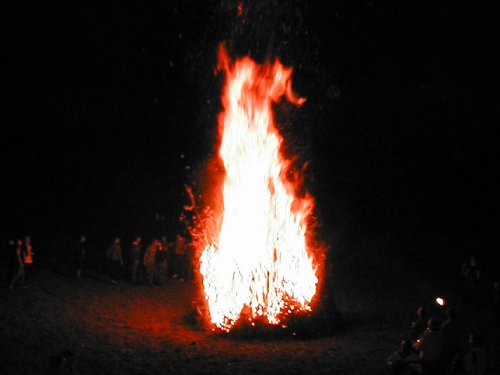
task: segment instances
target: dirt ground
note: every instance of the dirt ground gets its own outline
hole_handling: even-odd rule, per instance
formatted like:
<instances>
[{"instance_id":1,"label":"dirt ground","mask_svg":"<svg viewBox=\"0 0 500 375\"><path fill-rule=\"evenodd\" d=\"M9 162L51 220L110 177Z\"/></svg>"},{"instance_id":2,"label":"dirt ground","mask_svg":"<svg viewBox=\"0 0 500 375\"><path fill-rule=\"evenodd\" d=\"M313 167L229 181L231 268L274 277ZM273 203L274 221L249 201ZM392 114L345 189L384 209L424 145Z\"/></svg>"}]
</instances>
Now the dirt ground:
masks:
<instances>
[{"instance_id":1,"label":"dirt ground","mask_svg":"<svg viewBox=\"0 0 500 375\"><path fill-rule=\"evenodd\" d=\"M0 288L0 374L48 374L50 358L67 349L75 355L75 367L79 374L278 374L387 374L385 360L408 330L416 307L425 298L432 300L436 286L417 280L410 282L401 277L398 283L381 278L379 283L371 283L369 288L357 287L371 275L363 270L355 274L338 271L336 303L343 322L329 332L325 321L325 331L299 335L291 329L280 335L236 335L218 334L197 328L189 319L194 288L191 283L169 278L161 288L118 282L115 286L96 276L87 275L80 282L54 270L37 269L27 287L10 290L4 287ZM493 359L491 367L492 375L499 368ZM493 352L496 344L491 344L489 350ZM382 312L380 306L387 306Z\"/></svg>"}]
</instances>

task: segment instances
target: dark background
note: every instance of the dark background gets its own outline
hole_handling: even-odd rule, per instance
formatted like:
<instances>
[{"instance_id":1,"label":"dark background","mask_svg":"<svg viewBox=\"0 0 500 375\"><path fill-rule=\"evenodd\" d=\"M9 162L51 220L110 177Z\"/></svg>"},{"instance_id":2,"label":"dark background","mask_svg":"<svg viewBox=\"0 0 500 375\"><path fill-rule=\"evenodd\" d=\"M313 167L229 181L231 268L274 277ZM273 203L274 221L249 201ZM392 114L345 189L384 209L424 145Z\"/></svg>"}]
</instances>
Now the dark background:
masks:
<instances>
[{"instance_id":1,"label":"dark background","mask_svg":"<svg viewBox=\"0 0 500 375\"><path fill-rule=\"evenodd\" d=\"M128 236L158 227L172 233L183 202L183 183L192 184L194 174L216 150L216 119L223 76L214 74L219 43L225 41L232 57L248 55L259 61L275 56L294 69L294 88L308 100L301 109L287 108L278 113L288 152L309 163L304 182L316 198L319 233L327 242L341 236L347 244L359 238L381 238L425 244L428 254L464 256L474 252L493 260L498 252L497 139L498 74L497 45L493 37L494 13L480 1L332 1L328 3L300 1L243 1L243 14L238 16L237 2L224 0L199 3L192 1L127 2L103 1L98 5L84 4L22 5L8 11L5 115L1 134L2 166L1 237L32 235L39 243L84 232L110 240L115 233Z\"/></svg>"}]
</instances>

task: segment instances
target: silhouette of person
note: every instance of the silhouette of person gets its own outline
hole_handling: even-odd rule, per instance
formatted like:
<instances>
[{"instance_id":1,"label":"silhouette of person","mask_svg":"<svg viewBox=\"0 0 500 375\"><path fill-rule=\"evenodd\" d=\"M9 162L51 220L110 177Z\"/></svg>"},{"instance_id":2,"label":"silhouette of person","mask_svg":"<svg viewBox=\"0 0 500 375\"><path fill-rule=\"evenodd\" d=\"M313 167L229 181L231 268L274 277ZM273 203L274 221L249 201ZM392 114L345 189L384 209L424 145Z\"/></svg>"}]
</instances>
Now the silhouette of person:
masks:
<instances>
[{"instance_id":1,"label":"silhouette of person","mask_svg":"<svg viewBox=\"0 0 500 375\"><path fill-rule=\"evenodd\" d=\"M416 340L419 339L424 332L427 327L428 321L428 315L427 310L423 307L419 307L416 312L417 318L413 323L412 321L411 330L410 328L409 338L412 343L415 343Z\"/></svg>"},{"instance_id":2,"label":"silhouette of person","mask_svg":"<svg viewBox=\"0 0 500 375\"><path fill-rule=\"evenodd\" d=\"M23 248L23 241L19 239L16 241L15 252L15 263L14 267L15 271L9 283L9 288L12 289L19 281L23 286L25 282L25 272L24 263L22 258Z\"/></svg>"},{"instance_id":3,"label":"silhouette of person","mask_svg":"<svg viewBox=\"0 0 500 375\"><path fill-rule=\"evenodd\" d=\"M403 375L422 374L422 367L419 358L418 353L413 349L411 341L406 340L402 340L400 344L400 348L390 355L387 360L387 364L392 374L397 375Z\"/></svg>"},{"instance_id":4,"label":"silhouette of person","mask_svg":"<svg viewBox=\"0 0 500 375\"><path fill-rule=\"evenodd\" d=\"M465 354L464 359L464 369L466 374L477 375L483 375L487 373L488 365L488 356L486 351L482 347L480 338L474 334L469 335L469 351Z\"/></svg>"},{"instance_id":5,"label":"silhouette of person","mask_svg":"<svg viewBox=\"0 0 500 375\"><path fill-rule=\"evenodd\" d=\"M75 276L77 280L81 280L82 272L85 258L86 254L86 249L87 239L86 235L82 234L79 239L78 243L75 248L75 252L74 257L76 272Z\"/></svg>"},{"instance_id":6,"label":"silhouette of person","mask_svg":"<svg viewBox=\"0 0 500 375\"><path fill-rule=\"evenodd\" d=\"M153 280L155 272L156 260L156 254L160 245L160 243L157 238L154 238L151 243L146 249L143 262L145 269L146 273L146 277L147 283L151 286L153 286Z\"/></svg>"},{"instance_id":7,"label":"silhouette of person","mask_svg":"<svg viewBox=\"0 0 500 375\"><path fill-rule=\"evenodd\" d=\"M123 273L123 268L124 264L120 237L115 237L113 242L108 249L106 253L106 256L108 260L109 266L109 270L112 283L116 283L116 280L121 278Z\"/></svg>"},{"instance_id":8,"label":"silhouette of person","mask_svg":"<svg viewBox=\"0 0 500 375\"><path fill-rule=\"evenodd\" d=\"M434 318L430 318L428 322L427 328L421 338L415 343L415 347L419 352L419 356L422 366L424 374L441 374L441 365L443 342L443 338L442 333L439 328L439 322Z\"/></svg>"},{"instance_id":9,"label":"silhouette of person","mask_svg":"<svg viewBox=\"0 0 500 375\"><path fill-rule=\"evenodd\" d=\"M137 236L134 240L131 245L129 254L130 260L130 273L129 277L131 282L136 283L142 280L142 263L141 259L143 255L142 252L142 236Z\"/></svg>"},{"instance_id":10,"label":"silhouette of person","mask_svg":"<svg viewBox=\"0 0 500 375\"><path fill-rule=\"evenodd\" d=\"M30 236L26 236L24 242L23 256L24 270L25 275L24 276L25 284L31 277L31 272L34 259L33 260L34 255L32 247L31 240Z\"/></svg>"}]
</instances>

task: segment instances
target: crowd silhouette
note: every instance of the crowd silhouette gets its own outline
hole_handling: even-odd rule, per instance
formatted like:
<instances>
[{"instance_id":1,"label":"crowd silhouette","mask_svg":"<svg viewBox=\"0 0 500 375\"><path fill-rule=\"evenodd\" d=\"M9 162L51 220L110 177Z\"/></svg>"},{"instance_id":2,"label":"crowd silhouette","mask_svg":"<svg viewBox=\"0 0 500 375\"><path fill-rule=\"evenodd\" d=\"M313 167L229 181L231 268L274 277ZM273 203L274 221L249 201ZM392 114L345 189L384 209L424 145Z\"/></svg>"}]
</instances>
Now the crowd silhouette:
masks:
<instances>
[{"instance_id":1,"label":"crowd silhouette","mask_svg":"<svg viewBox=\"0 0 500 375\"><path fill-rule=\"evenodd\" d=\"M94 244L87 234L81 234L64 246L66 253L60 250L42 254L45 262L51 264L53 268L81 282L88 278L99 279L107 283L116 284L120 282L127 282L133 284L153 286L162 286L169 279L177 279L181 281L192 280L193 274L191 265L193 252L188 230L183 230L170 241L166 235L148 237L146 243L143 236L139 235L134 236L129 242L123 240L121 236L114 236L107 247L102 248L102 242ZM13 290L20 288L26 288L32 280L32 272L36 270L37 258L29 235L18 239L11 239L7 240L6 253L7 265L4 278L8 289Z\"/></svg>"},{"instance_id":2,"label":"crowd silhouette","mask_svg":"<svg viewBox=\"0 0 500 375\"><path fill-rule=\"evenodd\" d=\"M386 362L390 373L397 375L483 375L488 374L489 362L488 348L484 346L482 338L485 332L498 331L498 325L500 320L498 304L498 281L494 282L492 289L484 283L478 261L475 256L471 256L462 266L460 272L462 280L461 294L452 306L442 298L436 299L436 304L431 312L422 306L417 308L415 320L411 323L408 332L400 342L400 347L389 356ZM488 316L494 319L481 319L485 311L494 312ZM462 314L459 320L459 310Z\"/></svg>"}]
</instances>

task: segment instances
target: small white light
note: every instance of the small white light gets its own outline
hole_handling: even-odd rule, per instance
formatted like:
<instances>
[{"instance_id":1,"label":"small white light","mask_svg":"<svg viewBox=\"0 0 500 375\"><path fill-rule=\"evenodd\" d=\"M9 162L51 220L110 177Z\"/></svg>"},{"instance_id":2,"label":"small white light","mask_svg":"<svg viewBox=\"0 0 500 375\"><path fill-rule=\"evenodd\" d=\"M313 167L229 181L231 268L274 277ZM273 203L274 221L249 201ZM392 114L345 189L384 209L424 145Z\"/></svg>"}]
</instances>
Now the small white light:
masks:
<instances>
[{"instance_id":1,"label":"small white light","mask_svg":"<svg viewBox=\"0 0 500 375\"><path fill-rule=\"evenodd\" d=\"M445 306L445 302L446 303L444 299L440 297L436 298L436 303L440 306L442 307Z\"/></svg>"}]
</instances>

